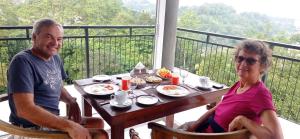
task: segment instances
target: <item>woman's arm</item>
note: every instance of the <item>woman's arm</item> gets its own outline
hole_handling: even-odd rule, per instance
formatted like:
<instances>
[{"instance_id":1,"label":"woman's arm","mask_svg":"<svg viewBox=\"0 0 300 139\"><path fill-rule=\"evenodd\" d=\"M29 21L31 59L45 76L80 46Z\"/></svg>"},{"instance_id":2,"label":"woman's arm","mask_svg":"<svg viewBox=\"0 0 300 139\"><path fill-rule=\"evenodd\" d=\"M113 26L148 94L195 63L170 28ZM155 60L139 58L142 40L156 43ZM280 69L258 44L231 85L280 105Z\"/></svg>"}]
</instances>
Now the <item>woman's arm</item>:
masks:
<instances>
[{"instance_id":1,"label":"woman's arm","mask_svg":"<svg viewBox=\"0 0 300 139\"><path fill-rule=\"evenodd\" d=\"M276 115L276 113L272 110L267 110L263 111L260 117L261 120L263 125L262 126L253 121L249 119L244 116L237 116L229 125L229 131L231 131L243 128L244 127L248 129L253 135L259 139L283 139L283 135L281 127Z\"/></svg>"},{"instance_id":2,"label":"woman's arm","mask_svg":"<svg viewBox=\"0 0 300 139\"><path fill-rule=\"evenodd\" d=\"M197 120L192 123L192 124L188 126L187 131L194 132L200 124L207 120L208 120L209 116L211 116L215 111L215 110L217 107L219 103L217 105L209 110L204 114Z\"/></svg>"}]
</instances>

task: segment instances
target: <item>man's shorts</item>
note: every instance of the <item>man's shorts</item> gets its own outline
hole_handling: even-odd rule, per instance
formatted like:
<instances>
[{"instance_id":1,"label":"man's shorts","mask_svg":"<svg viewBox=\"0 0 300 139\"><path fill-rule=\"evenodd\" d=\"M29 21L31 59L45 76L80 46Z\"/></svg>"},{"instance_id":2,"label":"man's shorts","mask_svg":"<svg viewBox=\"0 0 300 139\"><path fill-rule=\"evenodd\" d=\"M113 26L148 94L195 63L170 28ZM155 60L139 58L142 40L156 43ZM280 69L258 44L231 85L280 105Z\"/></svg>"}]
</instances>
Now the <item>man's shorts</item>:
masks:
<instances>
[{"instance_id":1,"label":"man's shorts","mask_svg":"<svg viewBox=\"0 0 300 139\"><path fill-rule=\"evenodd\" d=\"M56 129L52 129L44 127L31 127L26 129L30 129L38 131L58 131ZM17 135L11 135L7 138L10 139L41 139L39 138L35 138L25 137Z\"/></svg>"}]
</instances>

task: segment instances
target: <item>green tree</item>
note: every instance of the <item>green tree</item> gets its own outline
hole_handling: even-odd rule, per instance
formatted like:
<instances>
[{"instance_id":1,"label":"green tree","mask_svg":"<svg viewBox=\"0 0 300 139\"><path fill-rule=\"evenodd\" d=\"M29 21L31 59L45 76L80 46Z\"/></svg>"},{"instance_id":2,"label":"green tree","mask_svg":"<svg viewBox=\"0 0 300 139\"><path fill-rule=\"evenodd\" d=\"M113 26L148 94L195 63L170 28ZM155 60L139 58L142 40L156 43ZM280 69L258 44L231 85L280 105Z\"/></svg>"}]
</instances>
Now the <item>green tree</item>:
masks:
<instances>
[{"instance_id":1,"label":"green tree","mask_svg":"<svg viewBox=\"0 0 300 139\"><path fill-rule=\"evenodd\" d=\"M18 17L16 13L15 12L16 8L17 9L16 3L14 3L10 0L2 0L0 4L0 25L4 25L9 26L17 25L18 23ZM1 34L0 36L2 36Z\"/></svg>"}]
</instances>

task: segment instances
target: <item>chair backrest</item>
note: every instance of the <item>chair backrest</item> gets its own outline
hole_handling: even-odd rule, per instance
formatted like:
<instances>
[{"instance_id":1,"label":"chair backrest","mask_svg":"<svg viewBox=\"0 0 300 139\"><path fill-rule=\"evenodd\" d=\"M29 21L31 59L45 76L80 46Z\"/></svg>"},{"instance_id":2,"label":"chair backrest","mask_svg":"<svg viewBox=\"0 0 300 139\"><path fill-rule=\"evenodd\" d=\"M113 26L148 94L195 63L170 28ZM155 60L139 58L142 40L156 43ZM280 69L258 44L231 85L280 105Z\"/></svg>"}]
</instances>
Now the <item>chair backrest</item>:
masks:
<instances>
[{"instance_id":1,"label":"chair backrest","mask_svg":"<svg viewBox=\"0 0 300 139\"><path fill-rule=\"evenodd\" d=\"M58 139L70 139L69 135L65 132L57 131L40 131L32 129L23 128L21 127L15 126L4 121L0 120L0 130L13 135L16 135L24 137L37 138L41 138ZM8 100L8 98L7 94L3 94L1 95L0 96L0 102L2 102Z\"/></svg>"},{"instance_id":2,"label":"chair backrest","mask_svg":"<svg viewBox=\"0 0 300 139\"><path fill-rule=\"evenodd\" d=\"M151 135L151 139L174 139L172 138L181 139L249 139L251 135L251 133L246 129L238 130L238 131L219 133L199 133L189 132L171 128L169 128L163 125L156 123L151 122L149 123L148 124L148 128L152 129Z\"/></svg>"}]
</instances>

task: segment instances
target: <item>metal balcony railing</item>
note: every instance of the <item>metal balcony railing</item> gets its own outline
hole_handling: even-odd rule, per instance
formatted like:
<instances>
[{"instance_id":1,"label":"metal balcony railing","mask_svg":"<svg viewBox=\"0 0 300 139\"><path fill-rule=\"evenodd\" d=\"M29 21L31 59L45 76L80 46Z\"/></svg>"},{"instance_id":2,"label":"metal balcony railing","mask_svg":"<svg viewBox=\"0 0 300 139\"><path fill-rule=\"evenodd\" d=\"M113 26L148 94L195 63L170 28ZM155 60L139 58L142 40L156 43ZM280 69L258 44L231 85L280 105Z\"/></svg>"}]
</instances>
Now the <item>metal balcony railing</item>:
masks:
<instances>
[{"instance_id":1,"label":"metal balcony railing","mask_svg":"<svg viewBox=\"0 0 300 139\"><path fill-rule=\"evenodd\" d=\"M148 67L152 67L154 40L154 26L64 26L65 34L62 50L60 51L60 55L63 60L65 68L71 80L89 77L98 74L109 74L107 75L118 73L127 72L132 69L133 66L140 61ZM0 36L0 57L1 61L0 80L0 86L6 86L6 73L8 62L18 52L27 48L31 47L31 35L32 26L26 26L22 27L0 27L1 35L6 33L14 36Z\"/></svg>"},{"instance_id":2,"label":"metal balcony railing","mask_svg":"<svg viewBox=\"0 0 300 139\"><path fill-rule=\"evenodd\" d=\"M65 34L63 46L60 55L64 62L65 68L70 78L68 83L75 79L90 77L97 74L112 74L128 72L140 61L145 64L148 68L152 68L153 61L154 39L155 30L154 26L64 26ZM223 35L186 29L177 28L177 39L175 57L175 67L188 67L190 71L199 75L209 76L213 80L229 85L231 85L237 80L232 59L233 46L241 40L246 39L241 37ZM266 41L270 45L273 50L273 65L264 79L266 84L273 94L278 114L284 118L300 124L300 86L299 82L300 64L300 48L298 46ZM16 53L24 49L31 47L31 26L26 26L22 27L0 27L0 91L6 92L6 71L10 60Z\"/></svg>"},{"instance_id":3,"label":"metal balcony railing","mask_svg":"<svg viewBox=\"0 0 300 139\"><path fill-rule=\"evenodd\" d=\"M196 74L210 77L213 80L229 85L233 85L237 80L234 67L233 56L234 45L245 38L198 31L179 28L177 34L176 58L175 62L175 66L183 66L187 67ZM266 75L262 77L265 83L272 93L278 113L281 117L291 120L299 124L300 122L300 85L299 81L300 65L300 46L291 45L273 42L264 41L269 44L273 50L273 65Z\"/></svg>"}]
</instances>

